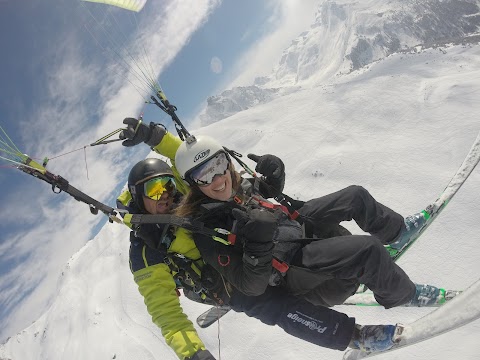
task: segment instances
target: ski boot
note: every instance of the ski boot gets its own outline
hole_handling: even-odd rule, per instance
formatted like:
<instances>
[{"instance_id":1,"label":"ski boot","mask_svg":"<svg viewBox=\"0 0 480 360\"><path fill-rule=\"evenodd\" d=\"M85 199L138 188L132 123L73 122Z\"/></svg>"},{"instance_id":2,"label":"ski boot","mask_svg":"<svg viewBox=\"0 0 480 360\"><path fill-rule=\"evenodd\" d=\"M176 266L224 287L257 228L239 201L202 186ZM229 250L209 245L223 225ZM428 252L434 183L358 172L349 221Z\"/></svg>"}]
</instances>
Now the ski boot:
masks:
<instances>
[{"instance_id":1,"label":"ski boot","mask_svg":"<svg viewBox=\"0 0 480 360\"><path fill-rule=\"evenodd\" d=\"M355 349L367 352L379 352L388 350L393 347L398 340L396 340L396 335L398 326L394 325L363 325L356 324L352 338L349 347Z\"/></svg>"},{"instance_id":2,"label":"ski boot","mask_svg":"<svg viewBox=\"0 0 480 360\"><path fill-rule=\"evenodd\" d=\"M401 229L400 233L394 241L389 244L390 247L396 250L401 250L404 246L408 244L411 239L415 237L424 226L426 222L430 215L425 211L408 216L404 219L405 227Z\"/></svg>"},{"instance_id":3,"label":"ski boot","mask_svg":"<svg viewBox=\"0 0 480 360\"><path fill-rule=\"evenodd\" d=\"M416 284L416 291L412 299L404 306L417 306L415 307L430 306L441 305L455 296L460 292L445 291L445 289L439 288L429 285Z\"/></svg>"}]
</instances>

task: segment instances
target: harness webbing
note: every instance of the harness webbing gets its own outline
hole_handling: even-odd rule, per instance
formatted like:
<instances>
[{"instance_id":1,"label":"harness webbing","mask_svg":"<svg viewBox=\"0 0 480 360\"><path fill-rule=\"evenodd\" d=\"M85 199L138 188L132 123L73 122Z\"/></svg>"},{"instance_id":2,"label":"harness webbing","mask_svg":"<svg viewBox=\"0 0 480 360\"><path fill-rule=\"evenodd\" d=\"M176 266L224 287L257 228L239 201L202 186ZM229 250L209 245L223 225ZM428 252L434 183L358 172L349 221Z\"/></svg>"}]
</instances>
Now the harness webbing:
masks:
<instances>
[{"instance_id":1,"label":"harness webbing","mask_svg":"<svg viewBox=\"0 0 480 360\"><path fill-rule=\"evenodd\" d=\"M266 182L263 178L258 176L255 171L249 168L247 164L241 160L242 154L230 149L224 147L225 151L233 157L244 169L248 174L252 176L255 180L254 188L258 191L260 183L271 191L274 188ZM294 203L293 199L286 195L281 193L273 198L278 202L284 207L283 211L288 214L291 219L301 222L300 214L295 208L293 204ZM266 206L264 207L270 207Z\"/></svg>"},{"instance_id":2,"label":"harness webbing","mask_svg":"<svg viewBox=\"0 0 480 360\"><path fill-rule=\"evenodd\" d=\"M203 222L197 221L189 218L166 214L126 214L124 218L133 225L150 224L164 224L183 228L187 230L205 235L210 236L215 240L228 245L233 245L236 241L236 235L225 229L218 228L212 229L205 226Z\"/></svg>"},{"instance_id":3,"label":"harness webbing","mask_svg":"<svg viewBox=\"0 0 480 360\"><path fill-rule=\"evenodd\" d=\"M256 201L257 201L259 205L265 208L271 209L275 209L279 208L293 220L297 220L298 222L300 214L296 210L292 212L285 205L281 204L280 205L269 203L271 202L264 201L257 197L253 196L252 198Z\"/></svg>"},{"instance_id":4,"label":"harness webbing","mask_svg":"<svg viewBox=\"0 0 480 360\"><path fill-rule=\"evenodd\" d=\"M183 228L187 230L209 236L214 240L226 245L234 245L236 241L236 235L228 230L220 228L211 229L205 226L203 222L168 214L158 214L154 215L150 214L125 214L125 220L128 216L129 221L132 225L151 224L161 224L170 225ZM278 259L274 258L272 261L272 266L283 274L288 270L289 266L288 264Z\"/></svg>"},{"instance_id":5,"label":"harness webbing","mask_svg":"<svg viewBox=\"0 0 480 360\"><path fill-rule=\"evenodd\" d=\"M198 272L201 270L194 266L194 261L178 253L167 253L163 260L165 264L169 267L172 274L175 274L174 278L178 279L181 283L189 287L204 300L205 298L210 297L206 289L202 285L201 278Z\"/></svg>"}]
</instances>

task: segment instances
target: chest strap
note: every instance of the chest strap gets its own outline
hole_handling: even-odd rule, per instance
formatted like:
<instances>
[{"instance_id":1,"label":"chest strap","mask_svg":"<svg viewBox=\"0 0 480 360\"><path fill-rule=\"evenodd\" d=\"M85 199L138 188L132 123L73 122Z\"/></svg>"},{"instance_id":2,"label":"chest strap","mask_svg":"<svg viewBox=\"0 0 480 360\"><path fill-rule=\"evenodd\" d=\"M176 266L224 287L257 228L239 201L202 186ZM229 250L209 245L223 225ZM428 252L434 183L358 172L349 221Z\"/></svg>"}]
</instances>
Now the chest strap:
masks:
<instances>
[{"instance_id":1,"label":"chest strap","mask_svg":"<svg viewBox=\"0 0 480 360\"><path fill-rule=\"evenodd\" d=\"M147 214L126 214L125 217L128 217L129 222L133 225L149 224L158 224L158 223L170 225L183 228L190 231L203 234L212 237L212 239L225 245L234 245L236 242L236 235L230 231L220 228L211 229L205 226L203 222L195 221L190 219L167 214L159 214L155 215ZM272 266L284 274L288 269L288 264L280 261L274 258L272 261ZM172 263L172 260L167 260L168 256L167 255L165 263L170 267ZM176 260L178 258L172 258ZM175 264L177 261L173 261ZM178 265L177 268L181 268ZM177 255L184 256L179 254Z\"/></svg>"},{"instance_id":2,"label":"chest strap","mask_svg":"<svg viewBox=\"0 0 480 360\"><path fill-rule=\"evenodd\" d=\"M265 208L272 209L279 209L283 212L288 215L290 219L295 220L297 220L300 214L296 209L292 212L290 212L288 208L284 205L278 204L274 204L264 200L258 197L254 196L251 198L253 199L261 206Z\"/></svg>"},{"instance_id":3,"label":"chest strap","mask_svg":"<svg viewBox=\"0 0 480 360\"><path fill-rule=\"evenodd\" d=\"M196 265L195 265L193 260L187 258L181 254L175 253L170 253L165 256L163 260L165 264L169 267L173 277L177 280L183 285L190 289L198 295L199 295L202 300L204 300L210 297L207 290L203 287L201 282L200 271Z\"/></svg>"}]
</instances>

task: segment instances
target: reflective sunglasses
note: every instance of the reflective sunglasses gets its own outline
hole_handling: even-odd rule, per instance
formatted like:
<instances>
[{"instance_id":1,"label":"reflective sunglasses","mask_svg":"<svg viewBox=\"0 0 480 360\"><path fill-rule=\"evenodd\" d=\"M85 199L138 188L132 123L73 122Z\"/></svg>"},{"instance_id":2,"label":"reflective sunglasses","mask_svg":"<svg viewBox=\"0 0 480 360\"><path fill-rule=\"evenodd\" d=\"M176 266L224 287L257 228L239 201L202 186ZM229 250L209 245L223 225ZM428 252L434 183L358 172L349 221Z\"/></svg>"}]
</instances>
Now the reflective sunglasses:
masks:
<instances>
[{"instance_id":1,"label":"reflective sunglasses","mask_svg":"<svg viewBox=\"0 0 480 360\"><path fill-rule=\"evenodd\" d=\"M198 167L192 170L190 177L193 182L199 186L206 186L212 183L216 175L224 175L229 167L230 162L225 152L221 151L217 155L206 162L202 164Z\"/></svg>"},{"instance_id":2,"label":"reflective sunglasses","mask_svg":"<svg viewBox=\"0 0 480 360\"><path fill-rule=\"evenodd\" d=\"M160 200L162 194L166 191L172 195L176 194L176 184L174 178L166 176L156 177L151 179L144 183L144 195L149 198L156 201Z\"/></svg>"}]
</instances>

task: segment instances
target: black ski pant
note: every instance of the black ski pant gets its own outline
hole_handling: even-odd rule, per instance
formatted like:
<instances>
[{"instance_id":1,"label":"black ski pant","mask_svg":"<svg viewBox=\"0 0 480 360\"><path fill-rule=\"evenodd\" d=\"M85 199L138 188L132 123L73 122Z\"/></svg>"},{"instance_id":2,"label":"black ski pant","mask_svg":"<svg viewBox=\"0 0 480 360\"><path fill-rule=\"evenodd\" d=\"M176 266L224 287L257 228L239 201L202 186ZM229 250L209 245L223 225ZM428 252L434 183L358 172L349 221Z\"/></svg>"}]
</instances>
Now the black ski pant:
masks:
<instances>
[{"instance_id":1,"label":"black ski pant","mask_svg":"<svg viewBox=\"0 0 480 360\"><path fill-rule=\"evenodd\" d=\"M362 235L340 236L315 240L303 247L296 257L286 276L286 286L289 292L303 298L316 305L333 306L341 303L355 292L360 282L372 290L377 301L387 309L407 303L415 294L415 285L401 268L393 262L383 245L393 241L404 225L403 217L375 200L365 189L359 186L351 186L337 192L306 202L299 211L313 235L321 235L326 229L336 226L343 221L355 220L359 227L374 236Z\"/></svg>"},{"instance_id":2,"label":"black ski pant","mask_svg":"<svg viewBox=\"0 0 480 360\"><path fill-rule=\"evenodd\" d=\"M316 198L308 201L298 210L306 224L310 228L314 235L320 236L328 229L333 226L337 225L341 222L354 220L362 230L371 234L378 238L383 244L387 244L393 241L399 233L404 224L404 220L402 216L375 200L367 190L360 186L353 185L346 188L319 198Z\"/></svg>"},{"instance_id":3,"label":"black ski pant","mask_svg":"<svg viewBox=\"0 0 480 360\"><path fill-rule=\"evenodd\" d=\"M355 324L355 319L351 318L344 314L322 306L317 306L301 298L288 294L282 287L269 287L263 294L258 296L247 296L240 292L235 290L230 301L230 305L235 312L242 312L251 317L256 318L268 325L277 325L290 335L320 346L337 350L344 350L348 345L352 337Z\"/></svg>"}]
</instances>

